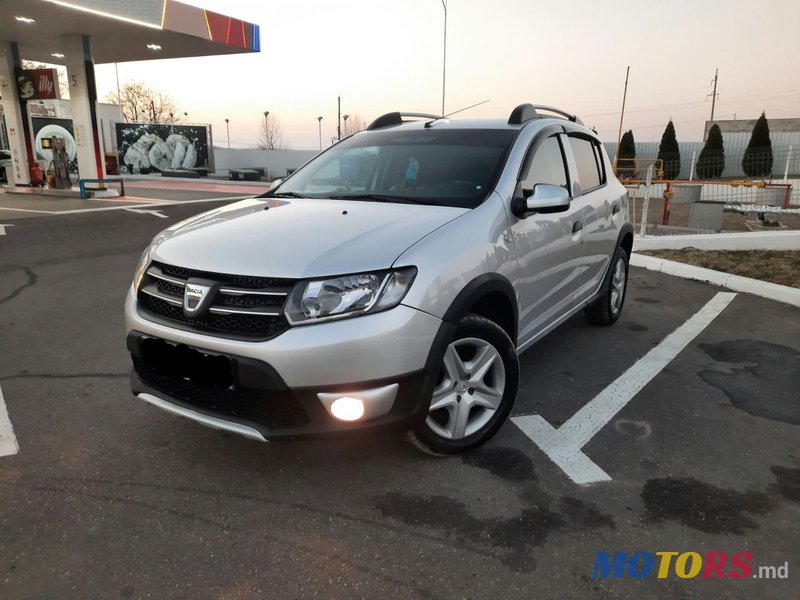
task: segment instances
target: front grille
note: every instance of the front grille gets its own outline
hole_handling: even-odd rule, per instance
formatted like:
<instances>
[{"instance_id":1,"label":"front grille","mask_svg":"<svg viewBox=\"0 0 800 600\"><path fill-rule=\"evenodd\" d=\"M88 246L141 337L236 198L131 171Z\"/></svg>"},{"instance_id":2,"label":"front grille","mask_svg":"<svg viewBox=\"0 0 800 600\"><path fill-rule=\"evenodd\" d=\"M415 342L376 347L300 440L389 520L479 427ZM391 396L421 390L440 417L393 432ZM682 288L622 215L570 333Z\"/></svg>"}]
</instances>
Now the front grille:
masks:
<instances>
[{"instance_id":1,"label":"front grille","mask_svg":"<svg viewBox=\"0 0 800 600\"><path fill-rule=\"evenodd\" d=\"M295 284L295 280L242 275L232 275L194 270L153 261L148 268L142 281L138 295L139 307L145 316L157 321L165 320L181 328L201 331L212 335L257 340L266 340L278 335L287 329L289 325L283 314L283 306L289 293ZM183 298L185 285L189 279L199 279L219 283L219 288L202 317L197 318L187 317L183 310Z\"/></svg>"},{"instance_id":2,"label":"front grille","mask_svg":"<svg viewBox=\"0 0 800 600\"><path fill-rule=\"evenodd\" d=\"M286 391L265 391L241 388L234 384L227 388L213 385L206 385L185 378L163 374L155 367L150 365L142 358L133 356L134 369L144 383L157 390L192 407L208 412L254 422L271 429L277 429L303 426L310 422L309 416L300 404Z\"/></svg>"}]
</instances>

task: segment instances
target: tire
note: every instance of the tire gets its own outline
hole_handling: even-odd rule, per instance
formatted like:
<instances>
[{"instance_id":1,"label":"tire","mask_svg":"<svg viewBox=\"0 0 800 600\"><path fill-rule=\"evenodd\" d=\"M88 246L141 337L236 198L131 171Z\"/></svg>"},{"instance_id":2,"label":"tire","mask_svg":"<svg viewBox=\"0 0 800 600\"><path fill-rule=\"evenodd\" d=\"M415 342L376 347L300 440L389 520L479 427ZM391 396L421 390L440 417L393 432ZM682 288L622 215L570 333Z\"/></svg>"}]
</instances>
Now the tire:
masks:
<instances>
[{"instance_id":1,"label":"tire","mask_svg":"<svg viewBox=\"0 0 800 600\"><path fill-rule=\"evenodd\" d=\"M627 289L628 269L629 261L627 251L620 245L615 252L607 280L604 284L604 290L601 296L585 309L585 315L590 322L597 325L610 325L616 322L621 314L625 299Z\"/></svg>"},{"instance_id":2,"label":"tire","mask_svg":"<svg viewBox=\"0 0 800 600\"><path fill-rule=\"evenodd\" d=\"M493 321L475 314L468 314L461 320L453 337L448 343L439 362L440 368L433 390L428 415L410 432L413 444L432 454L454 454L475 448L489 440L505 422L513 406L517 392L519 377L519 363L514 344L504 330Z\"/></svg>"}]
</instances>

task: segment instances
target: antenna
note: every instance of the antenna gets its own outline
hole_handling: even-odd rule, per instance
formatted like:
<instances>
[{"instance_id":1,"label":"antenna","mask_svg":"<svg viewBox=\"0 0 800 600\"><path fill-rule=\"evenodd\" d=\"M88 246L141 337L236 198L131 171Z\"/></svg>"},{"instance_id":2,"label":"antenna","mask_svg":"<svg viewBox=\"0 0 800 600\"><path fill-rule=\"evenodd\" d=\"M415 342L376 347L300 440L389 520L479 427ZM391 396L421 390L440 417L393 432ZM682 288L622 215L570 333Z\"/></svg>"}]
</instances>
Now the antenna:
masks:
<instances>
[{"instance_id":1,"label":"antenna","mask_svg":"<svg viewBox=\"0 0 800 600\"><path fill-rule=\"evenodd\" d=\"M489 102L492 100L488 99L477 103L457 110L449 113L440 118L447 118L453 115L467 110Z\"/></svg>"},{"instance_id":2,"label":"antenna","mask_svg":"<svg viewBox=\"0 0 800 600\"><path fill-rule=\"evenodd\" d=\"M430 121L425 123L425 128L430 128L436 121L440 120L445 119L451 116L489 102L492 100L488 99L478 103L465 107L436 118Z\"/></svg>"}]
</instances>

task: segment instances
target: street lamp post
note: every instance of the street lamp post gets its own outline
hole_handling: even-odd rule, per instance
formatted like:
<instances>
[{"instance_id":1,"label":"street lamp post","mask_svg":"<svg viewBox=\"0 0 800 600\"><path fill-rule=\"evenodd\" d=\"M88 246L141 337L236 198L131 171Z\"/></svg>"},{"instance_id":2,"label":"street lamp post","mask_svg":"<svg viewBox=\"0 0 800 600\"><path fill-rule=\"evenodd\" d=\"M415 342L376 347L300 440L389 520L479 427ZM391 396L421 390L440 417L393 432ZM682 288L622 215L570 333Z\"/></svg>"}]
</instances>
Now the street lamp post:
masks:
<instances>
[{"instance_id":1,"label":"street lamp post","mask_svg":"<svg viewBox=\"0 0 800 600\"><path fill-rule=\"evenodd\" d=\"M318 116L317 119L318 119L319 133L319 148L321 151L322 147L321 126L321 122L323 118L322 116Z\"/></svg>"},{"instance_id":2,"label":"street lamp post","mask_svg":"<svg viewBox=\"0 0 800 600\"><path fill-rule=\"evenodd\" d=\"M230 140L229 123L229 119L227 118L225 118L227 134L227 144L229 150L230 148Z\"/></svg>"},{"instance_id":3,"label":"street lamp post","mask_svg":"<svg viewBox=\"0 0 800 600\"><path fill-rule=\"evenodd\" d=\"M441 113L443 117L445 114L445 94L446 72L446 50L447 28L447 5L446 0L441 0L443 5L444 13L444 29L443 52L443 74L442 97L442 108Z\"/></svg>"},{"instance_id":4,"label":"street lamp post","mask_svg":"<svg viewBox=\"0 0 800 600\"><path fill-rule=\"evenodd\" d=\"M347 135L347 120L349 117L348 113L342 116L342 117L344 121L344 133L346 137Z\"/></svg>"},{"instance_id":5,"label":"street lamp post","mask_svg":"<svg viewBox=\"0 0 800 600\"><path fill-rule=\"evenodd\" d=\"M268 122L269 111L264 111L265 123L265 141L267 149L271 149L271 142L269 133Z\"/></svg>"}]
</instances>

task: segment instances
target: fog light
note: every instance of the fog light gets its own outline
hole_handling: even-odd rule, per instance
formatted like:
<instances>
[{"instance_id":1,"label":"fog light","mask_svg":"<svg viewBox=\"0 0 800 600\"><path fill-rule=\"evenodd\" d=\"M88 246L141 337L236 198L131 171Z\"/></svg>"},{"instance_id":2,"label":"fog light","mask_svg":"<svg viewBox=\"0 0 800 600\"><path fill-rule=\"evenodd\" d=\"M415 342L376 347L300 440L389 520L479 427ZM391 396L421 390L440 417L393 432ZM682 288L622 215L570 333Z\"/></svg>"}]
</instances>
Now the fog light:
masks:
<instances>
[{"instance_id":1,"label":"fog light","mask_svg":"<svg viewBox=\"0 0 800 600\"><path fill-rule=\"evenodd\" d=\"M335 400L330 407L331 414L336 418L345 421L355 421L361 418L365 413L364 402L360 399L349 397L343 397Z\"/></svg>"}]
</instances>

